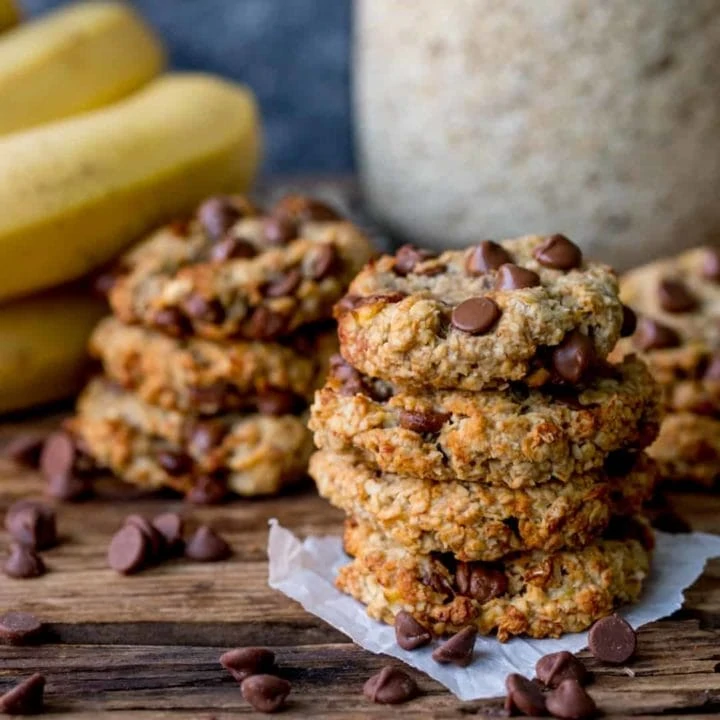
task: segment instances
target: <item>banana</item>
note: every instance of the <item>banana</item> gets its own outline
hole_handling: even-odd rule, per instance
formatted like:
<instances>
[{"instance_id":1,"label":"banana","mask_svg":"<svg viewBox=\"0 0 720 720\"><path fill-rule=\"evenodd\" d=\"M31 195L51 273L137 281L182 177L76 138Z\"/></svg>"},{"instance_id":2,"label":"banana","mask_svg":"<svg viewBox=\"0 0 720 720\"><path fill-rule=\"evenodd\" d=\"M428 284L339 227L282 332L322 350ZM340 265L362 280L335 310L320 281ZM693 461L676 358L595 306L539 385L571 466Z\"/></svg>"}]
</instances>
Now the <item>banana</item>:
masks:
<instances>
[{"instance_id":1,"label":"banana","mask_svg":"<svg viewBox=\"0 0 720 720\"><path fill-rule=\"evenodd\" d=\"M215 193L246 190L258 164L260 145L256 107L251 93L239 86L203 74L167 75L118 104L78 117L0 139L0 301L69 281L110 260L133 240L164 221L188 213L199 201Z\"/></svg>"},{"instance_id":2,"label":"banana","mask_svg":"<svg viewBox=\"0 0 720 720\"><path fill-rule=\"evenodd\" d=\"M77 392L82 384L87 364L86 343L93 327L107 309L104 303L77 289L63 288L0 306L0 413L17 410L69 397Z\"/></svg>"},{"instance_id":3,"label":"banana","mask_svg":"<svg viewBox=\"0 0 720 720\"><path fill-rule=\"evenodd\" d=\"M20 26L1 37L0 46L0 135L9 133L86 112L116 101L135 91L159 74L164 65L164 53L158 40L128 5L112 2L84 2L72 5ZM0 7L8 0L0 0Z\"/></svg>"},{"instance_id":4,"label":"banana","mask_svg":"<svg viewBox=\"0 0 720 720\"><path fill-rule=\"evenodd\" d=\"M16 25L20 19L20 15L18 9L13 0L0 0L0 32Z\"/></svg>"}]
</instances>

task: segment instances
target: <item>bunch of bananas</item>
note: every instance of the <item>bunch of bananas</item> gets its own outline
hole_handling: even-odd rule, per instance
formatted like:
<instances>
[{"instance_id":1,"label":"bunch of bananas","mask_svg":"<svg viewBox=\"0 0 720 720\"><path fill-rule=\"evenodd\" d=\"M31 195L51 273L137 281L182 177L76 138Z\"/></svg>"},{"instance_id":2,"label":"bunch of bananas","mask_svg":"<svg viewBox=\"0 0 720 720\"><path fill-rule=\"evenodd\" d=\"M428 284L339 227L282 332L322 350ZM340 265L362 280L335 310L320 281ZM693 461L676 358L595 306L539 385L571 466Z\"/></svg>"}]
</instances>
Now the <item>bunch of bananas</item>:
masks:
<instances>
[{"instance_id":1,"label":"bunch of bananas","mask_svg":"<svg viewBox=\"0 0 720 720\"><path fill-rule=\"evenodd\" d=\"M22 25L12 0L0 1L0 291L0 413L72 395L80 386L87 335L105 308L73 282L104 264L153 227L190 211L201 199L216 193L246 191L259 162L260 146L257 111L249 90L205 74L162 74L165 56L161 43L127 4L94 0L78 3Z\"/></svg>"}]
</instances>

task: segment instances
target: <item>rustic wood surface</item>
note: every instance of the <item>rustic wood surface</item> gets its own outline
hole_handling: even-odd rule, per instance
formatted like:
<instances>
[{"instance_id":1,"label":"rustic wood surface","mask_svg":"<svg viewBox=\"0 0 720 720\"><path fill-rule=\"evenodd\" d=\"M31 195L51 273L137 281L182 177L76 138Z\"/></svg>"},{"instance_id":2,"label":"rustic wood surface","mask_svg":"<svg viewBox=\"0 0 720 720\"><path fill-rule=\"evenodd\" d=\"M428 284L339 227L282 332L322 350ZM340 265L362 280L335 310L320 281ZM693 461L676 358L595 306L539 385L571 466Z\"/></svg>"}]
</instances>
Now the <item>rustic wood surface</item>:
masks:
<instances>
[{"instance_id":1,"label":"rustic wood surface","mask_svg":"<svg viewBox=\"0 0 720 720\"><path fill-rule=\"evenodd\" d=\"M48 643L30 647L0 647L0 691L36 669L48 677L48 710L57 718L114 718L125 720L199 718L219 720L252 714L236 684L217 662L222 649L251 644L273 646L284 675L294 683L285 718L409 717L420 718L496 714L502 706L501 700L461 703L436 683L416 673L424 696L411 703L393 708L372 705L361 696L362 682L388 660L356 648L345 636L304 612L299 605L266 586L266 554L267 520L273 516L300 535L339 533L340 515L308 489L285 498L265 501L239 501L215 508L189 508L173 497L138 497L136 492L103 483L101 498L82 503L57 505L61 545L43 554L50 570L46 576L31 580L11 580L0 576L0 611L19 609L33 612L49 624ZM712 717L720 713L720 561L715 560L687 593L685 607L672 618L651 624L640 632L638 654L629 669L605 667L583 655L598 677L591 691L604 713L611 717ZM108 541L130 511L151 514L170 509L183 511L190 523L209 522L230 540L236 553L228 562L201 565L178 559L126 579L108 569L105 558ZM42 496L43 483L37 474L0 459L0 513L19 496ZM705 494L674 495L675 507L699 530L720 532L720 498ZM60 418L56 415L0 424L0 441L22 430L55 425ZM7 535L0 534L0 547L7 545Z\"/></svg>"}]
</instances>

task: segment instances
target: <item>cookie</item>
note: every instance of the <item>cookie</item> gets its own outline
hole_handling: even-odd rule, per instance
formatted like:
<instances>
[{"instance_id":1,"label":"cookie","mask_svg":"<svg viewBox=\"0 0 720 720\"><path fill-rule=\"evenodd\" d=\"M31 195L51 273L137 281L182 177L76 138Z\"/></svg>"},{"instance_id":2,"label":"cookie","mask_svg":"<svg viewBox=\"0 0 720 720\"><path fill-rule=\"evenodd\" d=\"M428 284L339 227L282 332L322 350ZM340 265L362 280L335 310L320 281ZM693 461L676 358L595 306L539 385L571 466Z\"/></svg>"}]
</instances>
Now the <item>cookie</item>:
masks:
<instances>
[{"instance_id":1,"label":"cookie","mask_svg":"<svg viewBox=\"0 0 720 720\"><path fill-rule=\"evenodd\" d=\"M661 479L673 483L685 483L713 487L720 478L720 419L689 413L670 413L663 422L658 439L647 451L657 462Z\"/></svg>"},{"instance_id":2,"label":"cookie","mask_svg":"<svg viewBox=\"0 0 720 720\"><path fill-rule=\"evenodd\" d=\"M188 493L195 487L209 482L224 485L237 494L248 496L273 494L305 476L308 458L312 449L312 440L303 418L291 415L232 414L205 420L161 409L143 402L134 395L103 379L96 379L89 384L78 401L77 413L68 424L69 430L77 436L82 448L100 466L107 468L123 480L148 488L167 486Z\"/></svg>"},{"instance_id":3,"label":"cookie","mask_svg":"<svg viewBox=\"0 0 720 720\"><path fill-rule=\"evenodd\" d=\"M405 245L395 256L384 256L364 269L352 283L346 297L336 306L341 352L347 361L363 373L406 386L477 391L513 380L536 386L558 380L574 385L591 375L598 359L606 358L620 336L624 315L615 274L607 265L584 261L578 248L561 234L549 237L529 236L497 243L488 240L464 251L447 251L438 256Z\"/></svg>"},{"instance_id":4,"label":"cookie","mask_svg":"<svg viewBox=\"0 0 720 720\"><path fill-rule=\"evenodd\" d=\"M580 550L549 553L539 551L511 556L497 563L464 563L446 555L416 555L396 544L364 523L352 519L346 522L344 539L346 550L354 559L340 570L336 580L337 587L366 605L370 617L392 624L398 612L405 611L437 635L451 634L472 625L482 634L497 633L497 639L504 643L513 635L525 635L536 638L558 637L564 633L584 631L596 620L612 613L617 605L637 600L649 571L652 534L644 520L638 519L617 524L607 536Z\"/></svg>"},{"instance_id":5,"label":"cookie","mask_svg":"<svg viewBox=\"0 0 720 720\"><path fill-rule=\"evenodd\" d=\"M566 483L546 483L541 486L516 490L464 482L438 482L379 473L361 464L353 457L318 451L310 460L309 473L316 483L319 493L337 507L374 527L414 554L451 553L461 560L493 561L510 553L540 549L549 552L566 548L581 548L601 535L614 514L637 514L652 494L656 478L654 463L642 454L619 476L579 476Z\"/></svg>"},{"instance_id":6,"label":"cookie","mask_svg":"<svg viewBox=\"0 0 720 720\"><path fill-rule=\"evenodd\" d=\"M441 481L474 481L517 488L553 481L566 482L577 476L601 470L609 453L628 447L642 448L654 440L661 419L657 387L643 363L633 357L595 377L590 384L579 388L529 389L519 385L478 393L436 390L421 394L364 376L336 357L327 383L315 396L310 423L317 447L340 453L356 453L365 463L389 473Z\"/></svg>"},{"instance_id":7,"label":"cookie","mask_svg":"<svg viewBox=\"0 0 720 720\"><path fill-rule=\"evenodd\" d=\"M297 196L289 196L275 205L269 214L263 215L242 198L214 198L205 202L188 223L175 223L160 230L121 259L117 275L109 291L109 300L116 315L127 324L139 323L177 337L194 334L209 339L240 338L255 340L268 340L290 334L300 326L329 318L334 301L340 298L353 277L373 254L371 244L359 229L319 202Z\"/></svg>"},{"instance_id":8,"label":"cookie","mask_svg":"<svg viewBox=\"0 0 720 720\"><path fill-rule=\"evenodd\" d=\"M275 408L275 412L286 413L306 406L316 388L323 383L330 357L338 349L334 327L318 329L315 335L304 329L284 344L254 341L236 341L216 342L195 338L175 338L138 326L125 325L112 316L103 320L94 331L90 341L90 352L102 362L106 375L147 402L165 409L200 414L212 414L242 409Z\"/></svg>"}]
</instances>

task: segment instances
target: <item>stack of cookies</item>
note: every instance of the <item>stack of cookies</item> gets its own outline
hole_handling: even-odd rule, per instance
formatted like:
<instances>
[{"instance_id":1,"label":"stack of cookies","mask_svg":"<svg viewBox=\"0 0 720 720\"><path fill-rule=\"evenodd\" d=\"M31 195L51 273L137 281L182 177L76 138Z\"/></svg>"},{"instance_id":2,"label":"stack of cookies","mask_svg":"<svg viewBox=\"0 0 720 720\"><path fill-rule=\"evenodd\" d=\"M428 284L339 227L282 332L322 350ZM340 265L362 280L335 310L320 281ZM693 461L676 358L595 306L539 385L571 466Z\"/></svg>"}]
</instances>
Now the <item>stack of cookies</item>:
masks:
<instances>
[{"instance_id":1,"label":"stack of cookies","mask_svg":"<svg viewBox=\"0 0 720 720\"><path fill-rule=\"evenodd\" d=\"M496 632L501 641L520 633L540 638L583 629L621 603L636 600L648 571L652 534L640 513L657 476L652 460L642 451L657 435L660 413L657 387L644 364L633 356L614 366L606 361L629 317L619 298L616 275L606 266L584 261L579 249L564 236L526 237L437 255L408 246L367 266L351 284L348 295L336 306L341 356L333 359L329 380L316 394L310 423L319 450L310 460L310 472L323 496L346 513L345 549L354 559L338 573L337 586L367 605L370 615L389 623L403 610L436 634L452 633L471 625L482 633Z\"/></svg>"},{"instance_id":2,"label":"stack of cookies","mask_svg":"<svg viewBox=\"0 0 720 720\"><path fill-rule=\"evenodd\" d=\"M314 390L323 382L328 361L337 345L331 307L344 293L350 281L371 255L371 245L363 234L324 203L299 196L287 196L265 214L243 197L216 197L201 204L193 218L164 227L124 256L106 286L114 315L102 321L91 339L91 351L102 363L105 375L92 381L81 396L69 427L84 453L125 480L149 488L168 486L187 494L196 502L213 502L231 491L244 496L273 494L304 476L313 441L306 425L307 406Z\"/></svg>"},{"instance_id":3,"label":"stack of cookies","mask_svg":"<svg viewBox=\"0 0 720 720\"><path fill-rule=\"evenodd\" d=\"M674 483L689 483L710 487L720 478L720 252L719 248L701 247L672 258L657 261L627 273L621 280L621 296L639 315L636 334L620 343L617 353L640 352L661 387L667 413L658 439L649 451L659 464L662 477Z\"/></svg>"}]
</instances>

